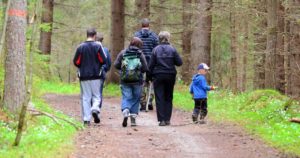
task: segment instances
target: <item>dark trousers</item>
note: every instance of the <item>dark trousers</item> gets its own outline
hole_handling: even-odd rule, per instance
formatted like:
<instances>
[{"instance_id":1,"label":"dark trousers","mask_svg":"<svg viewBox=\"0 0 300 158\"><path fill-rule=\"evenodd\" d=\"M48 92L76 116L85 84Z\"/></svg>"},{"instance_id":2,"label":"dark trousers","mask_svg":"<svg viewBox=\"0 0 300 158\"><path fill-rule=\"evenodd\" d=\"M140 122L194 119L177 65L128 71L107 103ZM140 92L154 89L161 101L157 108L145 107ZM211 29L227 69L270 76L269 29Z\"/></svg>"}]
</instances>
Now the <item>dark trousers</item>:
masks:
<instances>
[{"instance_id":1,"label":"dark trousers","mask_svg":"<svg viewBox=\"0 0 300 158\"><path fill-rule=\"evenodd\" d=\"M164 74L157 74L159 75L155 75L153 80L155 96L156 108L157 114L157 118L159 122L164 121L170 121L172 113L172 106L173 92L175 83L176 75Z\"/></svg>"},{"instance_id":2,"label":"dark trousers","mask_svg":"<svg viewBox=\"0 0 300 158\"><path fill-rule=\"evenodd\" d=\"M194 99L195 104L194 108L193 115L198 116L200 112L200 116L202 116L204 118L207 114L208 110L207 112L207 98L202 98L204 99Z\"/></svg>"}]
</instances>

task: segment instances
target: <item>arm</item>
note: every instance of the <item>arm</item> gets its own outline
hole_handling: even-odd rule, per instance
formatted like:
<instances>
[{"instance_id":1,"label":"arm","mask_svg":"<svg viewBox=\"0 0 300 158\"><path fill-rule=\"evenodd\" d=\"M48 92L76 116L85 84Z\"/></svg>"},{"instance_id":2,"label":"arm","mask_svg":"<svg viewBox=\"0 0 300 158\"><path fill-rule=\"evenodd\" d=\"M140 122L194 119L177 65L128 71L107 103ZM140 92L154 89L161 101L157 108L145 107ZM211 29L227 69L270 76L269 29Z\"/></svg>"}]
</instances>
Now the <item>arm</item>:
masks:
<instances>
[{"instance_id":1,"label":"arm","mask_svg":"<svg viewBox=\"0 0 300 158\"><path fill-rule=\"evenodd\" d=\"M142 67L142 72L145 73L143 72L148 72L148 68L146 60L144 55L141 51L140 61L141 59Z\"/></svg>"},{"instance_id":2,"label":"arm","mask_svg":"<svg viewBox=\"0 0 300 158\"><path fill-rule=\"evenodd\" d=\"M201 88L207 90L208 91L212 89L211 86L208 85L206 81L205 77L202 77L201 79L201 83L200 84Z\"/></svg>"},{"instance_id":3,"label":"arm","mask_svg":"<svg viewBox=\"0 0 300 158\"><path fill-rule=\"evenodd\" d=\"M73 61L74 65L79 68L81 64L81 59L82 61L81 57L82 59L81 53L79 49L80 49L80 47L78 48L77 49L75 53L75 57L74 55Z\"/></svg>"},{"instance_id":4,"label":"arm","mask_svg":"<svg viewBox=\"0 0 300 158\"><path fill-rule=\"evenodd\" d=\"M97 56L100 63L100 64L104 65L102 64L106 64L107 61L106 56L101 44L100 44L97 52Z\"/></svg>"},{"instance_id":5,"label":"arm","mask_svg":"<svg viewBox=\"0 0 300 158\"><path fill-rule=\"evenodd\" d=\"M181 58L178 53L176 49L174 49L174 62L176 66L181 66L183 63Z\"/></svg>"},{"instance_id":6,"label":"arm","mask_svg":"<svg viewBox=\"0 0 300 158\"><path fill-rule=\"evenodd\" d=\"M106 72L110 70L111 64L111 59L110 54L108 49L106 47L105 52L106 50L107 61L105 70Z\"/></svg>"},{"instance_id":7,"label":"arm","mask_svg":"<svg viewBox=\"0 0 300 158\"><path fill-rule=\"evenodd\" d=\"M190 89L189 91L192 95L193 93L193 81L190 86Z\"/></svg>"},{"instance_id":8,"label":"arm","mask_svg":"<svg viewBox=\"0 0 300 158\"><path fill-rule=\"evenodd\" d=\"M151 55L150 62L149 60L148 67L149 70L146 74L146 78L147 76L146 80L148 81L151 81L152 79L152 72L156 63L156 56L155 49L153 49L153 51Z\"/></svg>"},{"instance_id":9,"label":"arm","mask_svg":"<svg viewBox=\"0 0 300 158\"><path fill-rule=\"evenodd\" d=\"M124 51L121 51L118 55L115 61L114 62L114 67L119 70L121 69L122 60Z\"/></svg>"}]
</instances>

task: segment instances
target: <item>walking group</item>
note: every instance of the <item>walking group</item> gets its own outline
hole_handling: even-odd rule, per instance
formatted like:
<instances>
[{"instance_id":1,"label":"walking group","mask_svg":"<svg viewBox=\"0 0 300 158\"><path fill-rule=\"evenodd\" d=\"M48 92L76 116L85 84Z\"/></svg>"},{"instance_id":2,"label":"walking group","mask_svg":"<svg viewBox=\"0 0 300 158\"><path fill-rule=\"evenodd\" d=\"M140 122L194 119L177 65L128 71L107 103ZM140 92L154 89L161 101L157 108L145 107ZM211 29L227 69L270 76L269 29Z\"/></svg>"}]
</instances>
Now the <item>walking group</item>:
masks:
<instances>
[{"instance_id":1,"label":"walking group","mask_svg":"<svg viewBox=\"0 0 300 158\"><path fill-rule=\"evenodd\" d=\"M120 52L112 65L120 71L120 84L122 96L121 106L121 110L123 117L122 126L126 127L128 123L128 119L130 119L131 126L136 126L136 119L140 111L153 110L153 97L155 100L157 119L160 126L167 126L171 124L173 92L177 74L176 67L183 64L182 60L178 52L170 43L170 33L167 31L161 31L158 35L149 29L149 20L144 18L141 22L142 28L134 34L130 41L129 46ZM78 69L78 76L80 81L82 113L82 117L84 125L89 125L92 118L93 117L95 123L100 123L100 111L102 104L103 97L102 95L104 82L106 77L106 74L110 69L112 63L108 49L102 45L103 35L97 32L92 28L87 30L87 40L79 45L77 49L73 60L74 64ZM204 63L200 63L197 68L197 72L193 77L190 87L190 91L195 102L195 106L192 115L192 119L195 123L199 122L204 124L204 119L207 114L207 92L216 88L208 85L206 81L205 76L210 68ZM198 121L199 114L201 119Z\"/></svg>"}]
</instances>

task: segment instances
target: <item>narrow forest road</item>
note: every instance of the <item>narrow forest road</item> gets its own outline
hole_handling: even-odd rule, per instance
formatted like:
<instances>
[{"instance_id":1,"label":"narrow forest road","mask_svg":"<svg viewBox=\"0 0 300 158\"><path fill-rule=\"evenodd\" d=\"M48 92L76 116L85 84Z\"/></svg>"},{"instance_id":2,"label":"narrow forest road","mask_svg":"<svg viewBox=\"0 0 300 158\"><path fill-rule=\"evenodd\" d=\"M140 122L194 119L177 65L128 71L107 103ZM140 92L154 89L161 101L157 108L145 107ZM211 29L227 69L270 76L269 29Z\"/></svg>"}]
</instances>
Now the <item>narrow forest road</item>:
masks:
<instances>
[{"instance_id":1,"label":"narrow forest road","mask_svg":"<svg viewBox=\"0 0 300 158\"><path fill-rule=\"evenodd\" d=\"M203 125L195 124L190 124L191 120L190 113L174 109L170 126L159 127L156 119L156 115L155 111L147 112L141 112L137 119L137 127L130 127L130 120L129 127L125 128L121 127L122 117L120 109L120 98L104 98L104 103L101 112L101 121L100 126L92 123L91 126L79 132L75 139L76 147L74 151L69 157L72 158L102 158L106 157L129 158L152 157L162 158L166 157L175 158L198 157L199 158L267 158L286 157L277 151L265 145L260 141L246 134L236 126L230 125L217 124L210 121ZM48 94L44 98L50 105L56 109L61 111L70 116L80 120L81 112L80 101L78 95L61 95Z\"/></svg>"}]
</instances>

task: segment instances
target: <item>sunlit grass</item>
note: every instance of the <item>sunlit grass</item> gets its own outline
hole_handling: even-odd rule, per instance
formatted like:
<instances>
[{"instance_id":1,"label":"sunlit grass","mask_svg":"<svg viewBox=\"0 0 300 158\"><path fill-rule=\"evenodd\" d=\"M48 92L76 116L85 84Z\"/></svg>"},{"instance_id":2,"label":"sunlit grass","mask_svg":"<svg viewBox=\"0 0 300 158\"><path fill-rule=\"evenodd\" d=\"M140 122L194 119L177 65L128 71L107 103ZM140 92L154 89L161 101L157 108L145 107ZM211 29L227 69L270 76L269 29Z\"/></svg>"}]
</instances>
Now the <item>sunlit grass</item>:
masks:
<instances>
[{"instance_id":1,"label":"sunlit grass","mask_svg":"<svg viewBox=\"0 0 300 158\"><path fill-rule=\"evenodd\" d=\"M242 126L249 132L262 138L269 144L287 153L291 153L300 156L300 152L299 148L300 144L300 125L298 124L289 122L289 118L296 117L300 118L300 106L298 102L290 100L288 97L282 95L276 91L272 90L258 90L256 91L235 95L228 91L213 91L209 93L208 104L209 118L210 118L216 121L228 121L240 124ZM174 93L174 104L175 106L192 112L194 105L192 98L188 91L188 87L186 86L178 85Z\"/></svg>"},{"instance_id":2,"label":"sunlit grass","mask_svg":"<svg viewBox=\"0 0 300 158\"><path fill-rule=\"evenodd\" d=\"M74 127L68 123L58 119L58 124L48 117L42 116L32 117L28 115L26 127L23 133L20 145L17 147L12 146L16 135L17 123L13 121L5 122L0 120L0 158L14 158L25 157L23 158L40 157L46 158L55 157L66 157L72 151L73 147L73 137L76 131L75 127ZM33 87L33 93L30 106L32 106L36 109L58 116L73 122L80 128L82 128L82 124L75 120L66 116L60 112L56 111L50 107L41 99L40 99L43 94L48 93L69 94L73 94L78 93L78 86L71 84L73 85L64 84L56 82L44 81L35 77Z\"/></svg>"}]
</instances>

